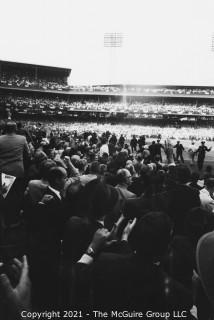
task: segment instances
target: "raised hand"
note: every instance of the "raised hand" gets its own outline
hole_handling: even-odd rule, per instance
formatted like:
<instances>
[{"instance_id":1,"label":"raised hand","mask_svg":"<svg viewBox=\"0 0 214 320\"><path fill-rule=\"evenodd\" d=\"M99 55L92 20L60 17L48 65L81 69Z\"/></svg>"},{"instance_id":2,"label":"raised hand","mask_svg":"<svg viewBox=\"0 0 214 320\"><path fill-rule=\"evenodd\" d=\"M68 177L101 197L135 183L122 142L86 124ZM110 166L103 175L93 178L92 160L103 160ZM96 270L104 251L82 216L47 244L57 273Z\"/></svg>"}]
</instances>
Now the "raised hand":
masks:
<instances>
[{"instance_id":1,"label":"raised hand","mask_svg":"<svg viewBox=\"0 0 214 320\"><path fill-rule=\"evenodd\" d=\"M123 233L121 239L121 240L126 241L128 241L129 236L135 225L137 220L135 217L133 220L129 220L126 226L123 231Z\"/></svg>"},{"instance_id":2,"label":"raised hand","mask_svg":"<svg viewBox=\"0 0 214 320\"><path fill-rule=\"evenodd\" d=\"M100 251L105 245L107 241L110 236L111 232L110 232L106 229L102 228L97 230L94 235L91 243L90 246L93 250L96 253Z\"/></svg>"},{"instance_id":3,"label":"raised hand","mask_svg":"<svg viewBox=\"0 0 214 320\"><path fill-rule=\"evenodd\" d=\"M13 260L12 268L14 272L14 277L18 280L15 288L12 286L11 281L8 276L9 275L3 274L0 275L0 292L1 296L8 306L8 309L10 313L10 319L15 320L19 319L21 310L30 310L31 306L31 285L28 274L28 265L26 256L23 257L23 262L21 262L17 259Z\"/></svg>"}]
</instances>

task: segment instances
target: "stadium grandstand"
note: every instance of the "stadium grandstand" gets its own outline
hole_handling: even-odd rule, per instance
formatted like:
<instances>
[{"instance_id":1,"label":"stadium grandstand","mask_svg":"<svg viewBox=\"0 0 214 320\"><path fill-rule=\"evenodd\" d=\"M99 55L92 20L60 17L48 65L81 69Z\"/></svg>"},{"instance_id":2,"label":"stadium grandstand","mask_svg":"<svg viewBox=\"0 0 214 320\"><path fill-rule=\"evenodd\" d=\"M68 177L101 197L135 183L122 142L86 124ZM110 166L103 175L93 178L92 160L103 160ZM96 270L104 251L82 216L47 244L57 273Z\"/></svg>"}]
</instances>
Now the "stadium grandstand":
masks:
<instances>
[{"instance_id":1,"label":"stadium grandstand","mask_svg":"<svg viewBox=\"0 0 214 320\"><path fill-rule=\"evenodd\" d=\"M23 120L35 118L41 120L50 117L57 120L112 121L116 122L146 124L175 125L187 124L202 125L212 124L214 117L214 110L212 102L214 95L214 88L208 87L160 86L121 85L91 86L69 86L67 79L71 72L70 69L43 66L4 61L0 61L0 113L3 118L7 117L8 113L15 119Z\"/></svg>"}]
</instances>

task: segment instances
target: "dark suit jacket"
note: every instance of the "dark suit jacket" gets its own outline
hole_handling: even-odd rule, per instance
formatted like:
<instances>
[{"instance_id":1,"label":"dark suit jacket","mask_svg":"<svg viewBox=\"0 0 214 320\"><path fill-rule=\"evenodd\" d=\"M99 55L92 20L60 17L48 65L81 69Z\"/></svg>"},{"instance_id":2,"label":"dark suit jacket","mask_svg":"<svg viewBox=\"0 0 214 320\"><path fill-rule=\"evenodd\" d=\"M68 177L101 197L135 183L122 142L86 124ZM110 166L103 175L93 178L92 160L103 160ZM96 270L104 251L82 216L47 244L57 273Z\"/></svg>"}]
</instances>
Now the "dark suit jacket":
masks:
<instances>
[{"instance_id":1,"label":"dark suit jacket","mask_svg":"<svg viewBox=\"0 0 214 320\"><path fill-rule=\"evenodd\" d=\"M90 307L95 310L133 310L145 312L149 310L156 311L189 310L192 305L192 300L191 291L187 290L182 284L169 277L164 271L162 267L145 261L140 263L134 254L126 255L120 255L107 253L101 255L99 259L91 266L78 263L76 266L76 281L78 286L76 293L76 306L86 309ZM93 300L87 299L86 294L90 285L93 287Z\"/></svg>"},{"instance_id":2,"label":"dark suit jacket","mask_svg":"<svg viewBox=\"0 0 214 320\"><path fill-rule=\"evenodd\" d=\"M172 190L168 192L169 201L168 208L168 212L170 216L171 216L173 220L175 225L174 229L176 234L184 234L184 221L189 210L196 207L200 207L200 204L199 191L186 185L180 184L178 184L174 186Z\"/></svg>"},{"instance_id":3,"label":"dark suit jacket","mask_svg":"<svg viewBox=\"0 0 214 320\"><path fill-rule=\"evenodd\" d=\"M63 258L71 264L76 263L87 249L89 245L92 240L94 234L99 228L103 228L102 224L94 220L90 219L86 217L80 217L74 216L76 217L72 217L67 221L63 238Z\"/></svg>"},{"instance_id":4,"label":"dark suit jacket","mask_svg":"<svg viewBox=\"0 0 214 320\"><path fill-rule=\"evenodd\" d=\"M28 242L30 252L33 256L42 258L50 264L50 256L54 259L59 256L61 243L63 225L64 225L63 207L63 203L51 189L47 187L45 194L52 196L52 199L45 204L38 203L35 205L27 206L25 209L25 217L27 224L28 228L29 244Z\"/></svg>"}]
</instances>

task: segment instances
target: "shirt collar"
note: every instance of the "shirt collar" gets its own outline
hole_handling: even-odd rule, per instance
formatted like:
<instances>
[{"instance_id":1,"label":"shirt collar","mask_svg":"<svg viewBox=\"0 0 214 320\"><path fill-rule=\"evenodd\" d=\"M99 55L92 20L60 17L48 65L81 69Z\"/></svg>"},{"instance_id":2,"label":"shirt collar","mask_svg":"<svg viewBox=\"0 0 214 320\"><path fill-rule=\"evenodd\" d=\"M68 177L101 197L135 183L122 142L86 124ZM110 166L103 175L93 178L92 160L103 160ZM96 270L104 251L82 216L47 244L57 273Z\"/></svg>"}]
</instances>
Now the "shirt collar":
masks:
<instances>
[{"instance_id":1,"label":"shirt collar","mask_svg":"<svg viewBox=\"0 0 214 320\"><path fill-rule=\"evenodd\" d=\"M57 197L61 200L62 198L60 193L61 192L55 189L50 186L49 185L49 189L54 193L55 193Z\"/></svg>"}]
</instances>

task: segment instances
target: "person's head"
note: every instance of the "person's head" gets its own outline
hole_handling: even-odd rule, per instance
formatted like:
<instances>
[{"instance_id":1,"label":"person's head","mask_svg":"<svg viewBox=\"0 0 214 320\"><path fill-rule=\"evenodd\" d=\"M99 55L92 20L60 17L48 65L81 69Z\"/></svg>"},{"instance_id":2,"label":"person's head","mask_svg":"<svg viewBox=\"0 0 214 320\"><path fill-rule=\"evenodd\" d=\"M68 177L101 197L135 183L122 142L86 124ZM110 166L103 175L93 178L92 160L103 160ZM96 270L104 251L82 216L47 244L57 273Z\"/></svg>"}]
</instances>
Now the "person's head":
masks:
<instances>
[{"instance_id":1,"label":"person's head","mask_svg":"<svg viewBox=\"0 0 214 320\"><path fill-rule=\"evenodd\" d=\"M194 241L195 246L196 245L201 236L206 233L212 231L212 222L210 225L210 217L209 213L205 210L199 207L195 207L190 210L186 215L186 217L184 223L184 227L186 235L193 241Z\"/></svg>"},{"instance_id":2,"label":"person's head","mask_svg":"<svg viewBox=\"0 0 214 320\"><path fill-rule=\"evenodd\" d=\"M22 128L22 124L23 123L19 122L17 124L17 129L21 129Z\"/></svg>"},{"instance_id":3,"label":"person's head","mask_svg":"<svg viewBox=\"0 0 214 320\"><path fill-rule=\"evenodd\" d=\"M117 204L119 199L119 194L116 188L113 187L103 182L101 182L97 179L88 183L85 188L84 193L87 199L88 203L89 210L90 216L94 219L98 220L103 218L112 212Z\"/></svg>"},{"instance_id":4,"label":"person's head","mask_svg":"<svg viewBox=\"0 0 214 320\"><path fill-rule=\"evenodd\" d=\"M191 175L191 180L193 183L197 183L197 181L198 181L200 176L198 172L192 172Z\"/></svg>"},{"instance_id":5,"label":"person's head","mask_svg":"<svg viewBox=\"0 0 214 320\"><path fill-rule=\"evenodd\" d=\"M122 168L124 169L119 169L117 172L117 178L118 184L125 185L129 186L132 182L132 176L129 170Z\"/></svg>"},{"instance_id":6,"label":"person's head","mask_svg":"<svg viewBox=\"0 0 214 320\"><path fill-rule=\"evenodd\" d=\"M54 167L56 167L56 165L55 161L51 160L52 159L49 159L42 161L40 165L40 169L39 172L42 179L47 180L49 170Z\"/></svg>"},{"instance_id":7,"label":"person's head","mask_svg":"<svg viewBox=\"0 0 214 320\"><path fill-rule=\"evenodd\" d=\"M107 140L104 136L101 141L102 145L107 144Z\"/></svg>"},{"instance_id":8,"label":"person's head","mask_svg":"<svg viewBox=\"0 0 214 320\"><path fill-rule=\"evenodd\" d=\"M161 158L159 154L156 154L154 158L154 162L160 162Z\"/></svg>"},{"instance_id":9,"label":"person's head","mask_svg":"<svg viewBox=\"0 0 214 320\"><path fill-rule=\"evenodd\" d=\"M202 147L205 143L205 141L202 141L201 143Z\"/></svg>"},{"instance_id":10,"label":"person's head","mask_svg":"<svg viewBox=\"0 0 214 320\"><path fill-rule=\"evenodd\" d=\"M100 165L98 161L93 161L90 166L89 168L89 172L92 174L96 174L95 175L100 173Z\"/></svg>"},{"instance_id":11,"label":"person's head","mask_svg":"<svg viewBox=\"0 0 214 320\"><path fill-rule=\"evenodd\" d=\"M171 239L172 231L172 223L168 215L162 212L149 212L139 219L136 224L132 232L130 240L133 247L136 251L137 256L141 259L147 259L144 261L150 261L152 262L160 260L162 256L166 253Z\"/></svg>"},{"instance_id":12,"label":"person's head","mask_svg":"<svg viewBox=\"0 0 214 320\"><path fill-rule=\"evenodd\" d=\"M205 186L208 191L212 194L214 193L214 178L209 178L205 180Z\"/></svg>"},{"instance_id":13,"label":"person's head","mask_svg":"<svg viewBox=\"0 0 214 320\"><path fill-rule=\"evenodd\" d=\"M34 155L34 161L37 166L41 164L43 161L47 160L47 156L45 152L40 150L37 150Z\"/></svg>"},{"instance_id":14,"label":"person's head","mask_svg":"<svg viewBox=\"0 0 214 320\"><path fill-rule=\"evenodd\" d=\"M190 181L191 173L188 167L184 165L178 165L176 168L176 179L178 183L185 184Z\"/></svg>"},{"instance_id":15,"label":"person's head","mask_svg":"<svg viewBox=\"0 0 214 320\"><path fill-rule=\"evenodd\" d=\"M52 188L56 189L56 190L60 191L64 189L65 183L67 179L67 174L66 170L62 167L54 167L50 169L47 174L47 180Z\"/></svg>"},{"instance_id":16,"label":"person's head","mask_svg":"<svg viewBox=\"0 0 214 320\"><path fill-rule=\"evenodd\" d=\"M107 165L105 164L100 164L99 171L100 169L100 174L103 175L107 172Z\"/></svg>"},{"instance_id":17,"label":"person's head","mask_svg":"<svg viewBox=\"0 0 214 320\"><path fill-rule=\"evenodd\" d=\"M8 134L15 133L17 129L16 123L13 121L8 121L5 126L5 133Z\"/></svg>"}]
</instances>

